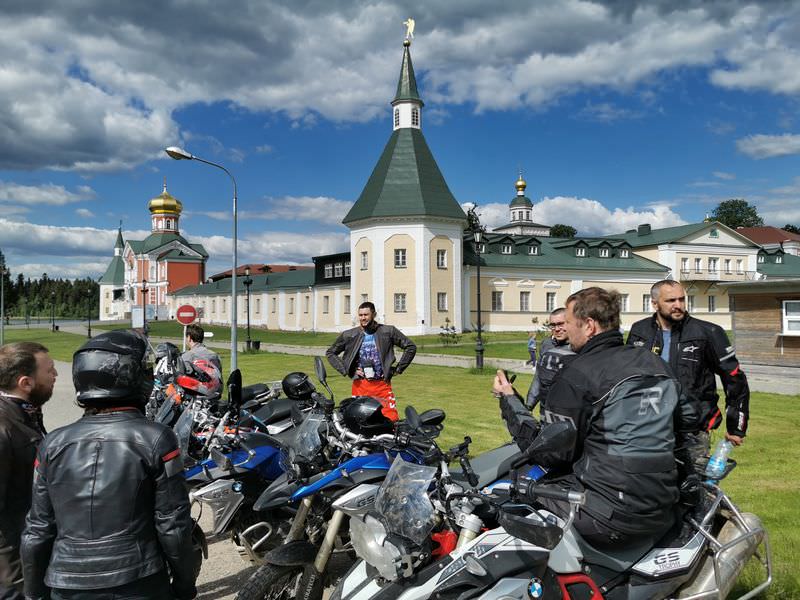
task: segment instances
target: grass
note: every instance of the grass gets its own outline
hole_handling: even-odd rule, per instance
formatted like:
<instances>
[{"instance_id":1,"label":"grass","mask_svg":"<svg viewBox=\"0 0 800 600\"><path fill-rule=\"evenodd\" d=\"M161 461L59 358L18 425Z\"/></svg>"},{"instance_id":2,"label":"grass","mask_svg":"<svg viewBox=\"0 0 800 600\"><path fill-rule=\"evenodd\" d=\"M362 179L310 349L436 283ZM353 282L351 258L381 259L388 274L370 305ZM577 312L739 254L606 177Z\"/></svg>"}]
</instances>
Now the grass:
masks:
<instances>
[{"instance_id":1,"label":"grass","mask_svg":"<svg viewBox=\"0 0 800 600\"><path fill-rule=\"evenodd\" d=\"M766 597L773 599L800 598L800 582L797 571L800 560L800 520L797 515L800 480L793 468L800 463L800 445L796 441L800 425L800 397L753 392L751 399L751 420L746 443L732 453L739 465L722 485L742 510L758 514L769 532L773 551L775 582ZM420 411L429 408L443 408L448 414L441 442L448 447L457 443L467 434L473 438L472 453L476 454L496 446L510 438L499 415L497 402L490 393L492 371L481 373L474 370L413 364L409 371L395 379L394 386L400 409L411 403ZM314 358L263 352L238 355L245 383L279 380L289 371L298 370L314 374ZM49 347L54 358L69 361L73 352L86 340L82 336L38 330L6 330L7 341L36 340ZM329 382L338 400L349 396L350 382L326 365L329 373ZM747 572L736 589L741 594L756 584L754 569ZM531 374L519 372L516 387L524 393L531 381ZM229 352L220 351L224 364L229 364ZM502 340L512 336L496 336Z\"/></svg>"}]
</instances>

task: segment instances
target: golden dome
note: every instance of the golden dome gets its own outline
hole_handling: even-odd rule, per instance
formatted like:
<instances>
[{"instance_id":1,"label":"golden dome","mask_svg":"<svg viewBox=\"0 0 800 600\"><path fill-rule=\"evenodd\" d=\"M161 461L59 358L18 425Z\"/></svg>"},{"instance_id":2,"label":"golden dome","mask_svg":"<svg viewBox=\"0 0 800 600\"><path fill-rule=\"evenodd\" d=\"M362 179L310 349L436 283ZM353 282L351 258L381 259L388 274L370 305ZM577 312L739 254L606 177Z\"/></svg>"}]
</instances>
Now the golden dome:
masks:
<instances>
[{"instance_id":1,"label":"golden dome","mask_svg":"<svg viewBox=\"0 0 800 600\"><path fill-rule=\"evenodd\" d=\"M518 192L522 192L526 189L527 185L526 181L522 178L521 174L519 178L515 183L515 188L516 188Z\"/></svg>"},{"instance_id":2,"label":"golden dome","mask_svg":"<svg viewBox=\"0 0 800 600\"><path fill-rule=\"evenodd\" d=\"M158 196L150 200L148 207L152 215L153 214L172 214L179 215L182 211L183 207L181 202L170 194L167 191L166 181L165 181L162 193Z\"/></svg>"}]
</instances>

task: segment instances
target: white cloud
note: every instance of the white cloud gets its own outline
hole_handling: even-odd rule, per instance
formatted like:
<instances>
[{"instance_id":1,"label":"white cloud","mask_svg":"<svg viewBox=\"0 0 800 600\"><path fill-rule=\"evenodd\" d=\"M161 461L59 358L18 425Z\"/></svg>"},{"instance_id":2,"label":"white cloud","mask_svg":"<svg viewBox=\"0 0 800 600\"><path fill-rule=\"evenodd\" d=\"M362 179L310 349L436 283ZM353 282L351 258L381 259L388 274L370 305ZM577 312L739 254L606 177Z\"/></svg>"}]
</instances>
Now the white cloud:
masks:
<instances>
[{"instance_id":1,"label":"white cloud","mask_svg":"<svg viewBox=\"0 0 800 600\"><path fill-rule=\"evenodd\" d=\"M590 102L575 115L579 118L584 120L608 123L621 120L641 118L643 115L640 111L636 111L617 106L611 103L604 103L594 104Z\"/></svg>"},{"instance_id":2,"label":"white cloud","mask_svg":"<svg viewBox=\"0 0 800 600\"><path fill-rule=\"evenodd\" d=\"M67 264L41 263L21 263L13 265L12 270L17 273L22 273L27 277L34 279L40 278L43 274L47 274L49 278L63 278L67 279L86 278L96 279L102 275L108 266L108 262L71 262Z\"/></svg>"},{"instance_id":3,"label":"white cloud","mask_svg":"<svg viewBox=\"0 0 800 600\"><path fill-rule=\"evenodd\" d=\"M716 177L723 180L732 180L736 179L736 175L734 174L721 171L714 171L712 174Z\"/></svg>"},{"instance_id":4,"label":"white cloud","mask_svg":"<svg viewBox=\"0 0 800 600\"><path fill-rule=\"evenodd\" d=\"M26 205L42 205L59 206L96 198L94 192L89 186L79 186L76 192L69 191L61 185L47 184L35 186L23 185L12 182L0 181L0 202L9 202Z\"/></svg>"},{"instance_id":5,"label":"white cloud","mask_svg":"<svg viewBox=\"0 0 800 600\"><path fill-rule=\"evenodd\" d=\"M80 208L75 211L77 215L83 218L94 218L95 216L93 212L88 209L84 208Z\"/></svg>"},{"instance_id":6,"label":"white cloud","mask_svg":"<svg viewBox=\"0 0 800 600\"><path fill-rule=\"evenodd\" d=\"M324 224L340 226L342 220L353 205L353 202L322 196L315 197L305 196L298 197L292 196L267 200L268 208L262 211L243 211L242 218L253 219L277 220L312 221Z\"/></svg>"},{"instance_id":7,"label":"white cloud","mask_svg":"<svg viewBox=\"0 0 800 600\"><path fill-rule=\"evenodd\" d=\"M255 147L255 149L256 153L263 154L268 154L273 153L274 149L271 145L267 144L262 144L264 145L259 145Z\"/></svg>"},{"instance_id":8,"label":"white cloud","mask_svg":"<svg viewBox=\"0 0 800 600\"><path fill-rule=\"evenodd\" d=\"M740 152L755 159L762 159L795 154L800 154L800 135L793 134L770 135L758 134L745 137L737 140L737 147Z\"/></svg>"}]
</instances>

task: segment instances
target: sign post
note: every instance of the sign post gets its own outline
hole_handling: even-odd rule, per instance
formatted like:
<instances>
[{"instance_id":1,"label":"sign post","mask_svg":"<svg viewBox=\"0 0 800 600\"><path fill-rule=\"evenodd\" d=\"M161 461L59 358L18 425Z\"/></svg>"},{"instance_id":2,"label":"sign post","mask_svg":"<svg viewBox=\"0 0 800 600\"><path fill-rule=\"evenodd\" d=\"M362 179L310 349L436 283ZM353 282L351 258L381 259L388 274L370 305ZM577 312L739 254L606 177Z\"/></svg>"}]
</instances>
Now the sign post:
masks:
<instances>
[{"instance_id":1,"label":"sign post","mask_svg":"<svg viewBox=\"0 0 800 600\"><path fill-rule=\"evenodd\" d=\"M191 324L194 323L198 316L197 309L193 306L188 304L179 306L176 312L176 320L184 326L183 337L183 351L186 351L186 327Z\"/></svg>"}]
</instances>

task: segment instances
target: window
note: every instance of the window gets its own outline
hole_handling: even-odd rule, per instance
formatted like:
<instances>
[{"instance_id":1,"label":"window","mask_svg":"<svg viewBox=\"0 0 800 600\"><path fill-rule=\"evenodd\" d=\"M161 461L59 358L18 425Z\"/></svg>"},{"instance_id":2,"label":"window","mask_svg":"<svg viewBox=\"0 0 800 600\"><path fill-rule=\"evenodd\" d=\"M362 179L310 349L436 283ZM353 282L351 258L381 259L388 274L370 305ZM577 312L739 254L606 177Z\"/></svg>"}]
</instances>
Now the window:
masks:
<instances>
[{"instance_id":1,"label":"window","mask_svg":"<svg viewBox=\"0 0 800 600\"><path fill-rule=\"evenodd\" d=\"M332 278L333 276L333 265L331 264L326 264L324 268L324 278Z\"/></svg>"},{"instance_id":2,"label":"window","mask_svg":"<svg viewBox=\"0 0 800 600\"><path fill-rule=\"evenodd\" d=\"M725 272L726 274L730 274L732 272L731 270L731 266L732 262L731 259L726 259L724 260Z\"/></svg>"},{"instance_id":3,"label":"window","mask_svg":"<svg viewBox=\"0 0 800 600\"><path fill-rule=\"evenodd\" d=\"M367 270L368 268L368 252L366 251L362 251L360 257L361 255L360 264L360 269L363 270Z\"/></svg>"},{"instance_id":4,"label":"window","mask_svg":"<svg viewBox=\"0 0 800 600\"><path fill-rule=\"evenodd\" d=\"M394 293L394 312L399 313L406 312L406 293Z\"/></svg>"},{"instance_id":5,"label":"window","mask_svg":"<svg viewBox=\"0 0 800 600\"><path fill-rule=\"evenodd\" d=\"M610 254L609 248L600 248L599 252L599 256L603 258L607 258L611 255Z\"/></svg>"},{"instance_id":6,"label":"window","mask_svg":"<svg viewBox=\"0 0 800 600\"><path fill-rule=\"evenodd\" d=\"M420 116L419 109L415 107L413 108L412 109L412 126L417 127L419 127L420 123Z\"/></svg>"},{"instance_id":7,"label":"window","mask_svg":"<svg viewBox=\"0 0 800 600\"><path fill-rule=\"evenodd\" d=\"M525 211L525 216L526 220L530 220L531 218L531 212L529 211Z\"/></svg>"},{"instance_id":8,"label":"window","mask_svg":"<svg viewBox=\"0 0 800 600\"><path fill-rule=\"evenodd\" d=\"M620 257L623 258L629 258L630 254L630 250L626 248L620 250Z\"/></svg>"},{"instance_id":9,"label":"window","mask_svg":"<svg viewBox=\"0 0 800 600\"><path fill-rule=\"evenodd\" d=\"M760 263L760 264L765 262L765 256L762 254L761 253L758 257L757 262Z\"/></svg>"},{"instance_id":10,"label":"window","mask_svg":"<svg viewBox=\"0 0 800 600\"><path fill-rule=\"evenodd\" d=\"M447 292L437 292L437 311L443 312L448 310L447 299Z\"/></svg>"},{"instance_id":11,"label":"window","mask_svg":"<svg viewBox=\"0 0 800 600\"><path fill-rule=\"evenodd\" d=\"M172 227L171 226L172 224L170 220L167 220L166 223L166 228L167 230L171 230Z\"/></svg>"},{"instance_id":12,"label":"window","mask_svg":"<svg viewBox=\"0 0 800 600\"><path fill-rule=\"evenodd\" d=\"M743 268L743 259L737 259L736 264L737 262L737 274L742 274L744 273Z\"/></svg>"},{"instance_id":13,"label":"window","mask_svg":"<svg viewBox=\"0 0 800 600\"><path fill-rule=\"evenodd\" d=\"M256 314L260 314L261 310L261 300L260 298L256 298L255 301L255 312Z\"/></svg>"},{"instance_id":14,"label":"window","mask_svg":"<svg viewBox=\"0 0 800 600\"><path fill-rule=\"evenodd\" d=\"M222 302L221 306L221 310L222 314L225 314L227 311L227 303L226 299L223 299Z\"/></svg>"},{"instance_id":15,"label":"window","mask_svg":"<svg viewBox=\"0 0 800 600\"><path fill-rule=\"evenodd\" d=\"M695 307L695 296L693 295L688 295L687 298L687 308L688 312L693 312Z\"/></svg>"},{"instance_id":16,"label":"window","mask_svg":"<svg viewBox=\"0 0 800 600\"><path fill-rule=\"evenodd\" d=\"M394 249L394 268L406 268L406 249Z\"/></svg>"},{"instance_id":17,"label":"window","mask_svg":"<svg viewBox=\"0 0 800 600\"><path fill-rule=\"evenodd\" d=\"M630 307L629 302L630 301L629 294L621 294L621 312L625 313L630 311Z\"/></svg>"},{"instance_id":18,"label":"window","mask_svg":"<svg viewBox=\"0 0 800 600\"><path fill-rule=\"evenodd\" d=\"M343 275L343 264L341 263L336 263L334 266L334 273L335 277L342 277Z\"/></svg>"},{"instance_id":19,"label":"window","mask_svg":"<svg viewBox=\"0 0 800 600\"><path fill-rule=\"evenodd\" d=\"M539 247L535 245L529 246L528 253L530 255L538 255Z\"/></svg>"},{"instance_id":20,"label":"window","mask_svg":"<svg viewBox=\"0 0 800 600\"><path fill-rule=\"evenodd\" d=\"M553 311L556 307L556 292L546 292L546 310L548 313Z\"/></svg>"},{"instance_id":21,"label":"window","mask_svg":"<svg viewBox=\"0 0 800 600\"><path fill-rule=\"evenodd\" d=\"M718 258L709 258L708 261L708 267L709 273L715 274L717 272L718 264Z\"/></svg>"},{"instance_id":22,"label":"window","mask_svg":"<svg viewBox=\"0 0 800 600\"><path fill-rule=\"evenodd\" d=\"M400 119L400 113L399 108L395 108L394 113L394 126L395 128L399 127Z\"/></svg>"},{"instance_id":23,"label":"window","mask_svg":"<svg viewBox=\"0 0 800 600\"><path fill-rule=\"evenodd\" d=\"M310 297L311 296L308 295L304 296L304 313L307 314L309 313L310 303Z\"/></svg>"},{"instance_id":24,"label":"window","mask_svg":"<svg viewBox=\"0 0 800 600\"><path fill-rule=\"evenodd\" d=\"M324 295L322 299L322 310L323 314L328 314L329 312L330 298L328 295Z\"/></svg>"},{"instance_id":25,"label":"window","mask_svg":"<svg viewBox=\"0 0 800 600\"><path fill-rule=\"evenodd\" d=\"M447 251L444 249L438 249L436 252L437 268L442 269L447 269Z\"/></svg>"},{"instance_id":26,"label":"window","mask_svg":"<svg viewBox=\"0 0 800 600\"><path fill-rule=\"evenodd\" d=\"M800 335L800 301L796 300L787 300L783 302L783 333L787 335Z\"/></svg>"},{"instance_id":27,"label":"window","mask_svg":"<svg viewBox=\"0 0 800 600\"><path fill-rule=\"evenodd\" d=\"M681 272L684 273L688 273L689 269L688 264L688 258L685 257L681 259Z\"/></svg>"},{"instance_id":28,"label":"window","mask_svg":"<svg viewBox=\"0 0 800 600\"><path fill-rule=\"evenodd\" d=\"M712 238L717 238L719 237L719 233L717 229L716 228L712 228L709 233L709 237Z\"/></svg>"},{"instance_id":29,"label":"window","mask_svg":"<svg viewBox=\"0 0 800 600\"><path fill-rule=\"evenodd\" d=\"M361 294L361 302L363 303L368 301L368 294L364 293L365 294Z\"/></svg>"},{"instance_id":30,"label":"window","mask_svg":"<svg viewBox=\"0 0 800 600\"><path fill-rule=\"evenodd\" d=\"M272 299L272 306L271 311L272 313L276 313L277 309L277 299L278 298L274 297Z\"/></svg>"},{"instance_id":31,"label":"window","mask_svg":"<svg viewBox=\"0 0 800 600\"><path fill-rule=\"evenodd\" d=\"M713 295L709 295L708 298L708 312L715 312L716 310L716 297Z\"/></svg>"},{"instance_id":32,"label":"window","mask_svg":"<svg viewBox=\"0 0 800 600\"><path fill-rule=\"evenodd\" d=\"M503 291L492 291L492 306L491 311L503 311Z\"/></svg>"},{"instance_id":33,"label":"window","mask_svg":"<svg viewBox=\"0 0 800 600\"><path fill-rule=\"evenodd\" d=\"M520 311L526 312L530 310L530 305L531 291L520 291Z\"/></svg>"},{"instance_id":34,"label":"window","mask_svg":"<svg viewBox=\"0 0 800 600\"><path fill-rule=\"evenodd\" d=\"M211 303L211 309L212 313L216 314L216 300L212 300Z\"/></svg>"},{"instance_id":35,"label":"window","mask_svg":"<svg viewBox=\"0 0 800 600\"><path fill-rule=\"evenodd\" d=\"M783 260L783 259L782 255L777 255L775 260L776 264L782 264Z\"/></svg>"},{"instance_id":36,"label":"window","mask_svg":"<svg viewBox=\"0 0 800 600\"><path fill-rule=\"evenodd\" d=\"M288 314L294 314L295 303L295 299L292 297L293 298L289 298L289 301Z\"/></svg>"},{"instance_id":37,"label":"window","mask_svg":"<svg viewBox=\"0 0 800 600\"><path fill-rule=\"evenodd\" d=\"M351 310L351 299L350 295L344 295L344 300L343 304L344 306L343 313L346 314L350 314Z\"/></svg>"},{"instance_id":38,"label":"window","mask_svg":"<svg viewBox=\"0 0 800 600\"><path fill-rule=\"evenodd\" d=\"M344 275L349 277L351 273L351 265L350 261L348 261L344 263Z\"/></svg>"},{"instance_id":39,"label":"window","mask_svg":"<svg viewBox=\"0 0 800 600\"><path fill-rule=\"evenodd\" d=\"M642 312L650 312L651 310L651 298L650 294L643 294L642 297Z\"/></svg>"},{"instance_id":40,"label":"window","mask_svg":"<svg viewBox=\"0 0 800 600\"><path fill-rule=\"evenodd\" d=\"M702 259L700 258L695 258L694 260L694 264L695 272L698 273L702 273Z\"/></svg>"},{"instance_id":41,"label":"window","mask_svg":"<svg viewBox=\"0 0 800 600\"><path fill-rule=\"evenodd\" d=\"M501 253L504 254L511 254L512 252L512 245L510 244L502 244L501 247Z\"/></svg>"},{"instance_id":42,"label":"window","mask_svg":"<svg viewBox=\"0 0 800 600\"><path fill-rule=\"evenodd\" d=\"M576 257L585 257L586 255L586 248L582 247L577 247L576 250Z\"/></svg>"},{"instance_id":43,"label":"window","mask_svg":"<svg viewBox=\"0 0 800 600\"><path fill-rule=\"evenodd\" d=\"M151 264L149 267L149 278L152 282L153 281L157 280L156 269L156 268L155 264Z\"/></svg>"}]
</instances>

